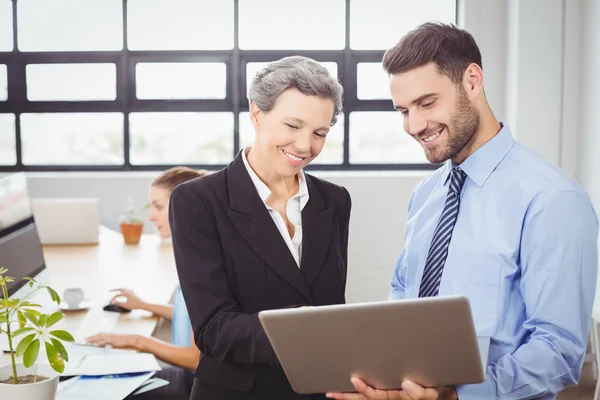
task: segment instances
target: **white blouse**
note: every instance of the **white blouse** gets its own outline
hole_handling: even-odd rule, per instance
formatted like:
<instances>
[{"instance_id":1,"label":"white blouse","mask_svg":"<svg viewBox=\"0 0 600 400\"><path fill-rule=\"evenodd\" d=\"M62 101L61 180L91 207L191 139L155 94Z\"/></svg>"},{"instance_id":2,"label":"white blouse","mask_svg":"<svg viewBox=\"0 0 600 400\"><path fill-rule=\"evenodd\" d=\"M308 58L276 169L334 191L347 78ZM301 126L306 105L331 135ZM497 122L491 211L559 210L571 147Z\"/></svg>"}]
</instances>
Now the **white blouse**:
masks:
<instances>
[{"instance_id":1,"label":"white blouse","mask_svg":"<svg viewBox=\"0 0 600 400\"><path fill-rule=\"evenodd\" d=\"M286 213L289 220L295 227L294 237L290 237L285 221L281 214L274 208L266 204L271 192L267 186L258 176L249 165L247 158L247 148L242 153L244 164L255 186L259 196L263 202L288 247L298 266L300 267L302 250L302 211L309 199L309 194L303 170L298 174L299 190L295 195L288 199L286 206Z\"/></svg>"}]
</instances>

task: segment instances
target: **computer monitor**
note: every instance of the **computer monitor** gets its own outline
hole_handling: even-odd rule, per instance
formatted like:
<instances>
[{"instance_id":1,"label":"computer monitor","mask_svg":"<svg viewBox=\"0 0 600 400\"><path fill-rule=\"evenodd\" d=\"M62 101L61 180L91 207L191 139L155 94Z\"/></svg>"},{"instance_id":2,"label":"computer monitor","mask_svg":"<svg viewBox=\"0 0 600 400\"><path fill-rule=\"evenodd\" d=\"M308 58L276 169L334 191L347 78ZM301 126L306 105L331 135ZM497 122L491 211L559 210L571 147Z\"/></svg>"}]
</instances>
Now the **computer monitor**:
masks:
<instances>
[{"instance_id":1,"label":"computer monitor","mask_svg":"<svg viewBox=\"0 0 600 400\"><path fill-rule=\"evenodd\" d=\"M27 181L24 173L17 173L0 178L0 266L8 269L7 275L15 278L14 282L8 284L8 296L21 298L29 293L31 289L24 277L31 277L43 284L47 282L48 278L40 238L35 223L32 211L31 202L27 188Z\"/></svg>"}]
</instances>

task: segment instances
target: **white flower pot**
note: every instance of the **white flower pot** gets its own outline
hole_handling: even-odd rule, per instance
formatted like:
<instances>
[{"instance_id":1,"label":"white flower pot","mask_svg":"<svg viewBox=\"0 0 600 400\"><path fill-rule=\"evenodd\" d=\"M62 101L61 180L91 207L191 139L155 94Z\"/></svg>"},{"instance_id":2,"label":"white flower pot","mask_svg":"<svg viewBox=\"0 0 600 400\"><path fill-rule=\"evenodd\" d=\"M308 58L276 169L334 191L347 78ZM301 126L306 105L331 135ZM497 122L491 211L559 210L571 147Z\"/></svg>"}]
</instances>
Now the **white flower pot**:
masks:
<instances>
[{"instance_id":1,"label":"white flower pot","mask_svg":"<svg viewBox=\"0 0 600 400\"><path fill-rule=\"evenodd\" d=\"M55 400L58 382L59 374L48 365L42 364L34 365L28 369L22 364L17 364L17 372L18 376L32 375L35 374L49 378L50 379L29 384L21 384L17 385L11 384L4 384L0 383L0 399L21 400ZM0 382L13 376L12 367L9 363L9 365L0 366Z\"/></svg>"}]
</instances>

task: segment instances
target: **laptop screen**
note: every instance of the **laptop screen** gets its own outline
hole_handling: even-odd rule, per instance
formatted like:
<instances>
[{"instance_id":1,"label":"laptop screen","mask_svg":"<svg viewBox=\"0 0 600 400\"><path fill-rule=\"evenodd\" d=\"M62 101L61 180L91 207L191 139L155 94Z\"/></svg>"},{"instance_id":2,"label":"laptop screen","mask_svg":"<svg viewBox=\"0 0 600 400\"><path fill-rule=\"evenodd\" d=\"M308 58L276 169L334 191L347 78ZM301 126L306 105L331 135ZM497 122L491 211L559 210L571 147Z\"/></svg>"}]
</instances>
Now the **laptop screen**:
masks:
<instances>
[{"instance_id":1,"label":"laptop screen","mask_svg":"<svg viewBox=\"0 0 600 400\"><path fill-rule=\"evenodd\" d=\"M35 224L32 212L30 199L28 194L25 173L19 173L0 178L0 266L8 269L7 276L15 277L15 281L8 284L9 297L28 282L22 279L28 277L34 277L45 269L45 265L41 242Z\"/></svg>"}]
</instances>

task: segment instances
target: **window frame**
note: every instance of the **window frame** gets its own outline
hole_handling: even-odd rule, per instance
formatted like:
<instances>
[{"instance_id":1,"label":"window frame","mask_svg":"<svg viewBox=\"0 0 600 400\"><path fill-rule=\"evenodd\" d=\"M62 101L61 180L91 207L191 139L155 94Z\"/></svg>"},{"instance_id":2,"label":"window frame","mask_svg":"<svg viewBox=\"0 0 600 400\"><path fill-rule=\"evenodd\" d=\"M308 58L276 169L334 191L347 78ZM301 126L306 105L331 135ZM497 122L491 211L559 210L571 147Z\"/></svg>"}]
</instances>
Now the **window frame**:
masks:
<instances>
[{"instance_id":1,"label":"window frame","mask_svg":"<svg viewBox=\"0 0 600 400\"><path fill-rule=\"evenodd\" d=\"M0 166L0 172L35 171L156 171L175 166L169 164L131 165L129 152L130 142L129 113L134 112L168 111L177 112L184 111L207 112L227 111L234 113L234 151L232 159L239 153L239 113L249 110L246 94L246 64L250 62L265 62L293 55L307 56L322 62L336 62L338 66L338 78L344 88L344 137L343 160L342 164L311 164L305 169L333 171L398 170L433 170L440 166L427 163L350 164L349 114L354 111L393 111L393 106L389 100L358 100L357 95L357 64L363 62L380 62L385 50L354 50L350 48L350 0L346 0L345 14L345 48L340 50L240 50L239 45L239 0L234 0L234 46L232 50L138 51L129 50L127 44L127 0L123 0L123 50L115 51L55 52L22 52L18 50L17 0L11 0L13 17L13 51L0 53L0 64L7 65L8 99L0 102L0 113L10 113L15 114L16 166ZM118 165L23 165L22 157L20 114L37 112L122 112L124 116L123 146L124 164ZM171 100L141 100L136 98L135 71L137 62L220 62L226 64L226 99ZM114 63L117 69L116 90L117 95L115 101L28 101L26 90L26 65L65 63ZM208 164L185 164L191 167L212 170L221 169L226 165ZM458 21L459 5L457 0L455 20Z\"/></svg>"}]
</instances>

